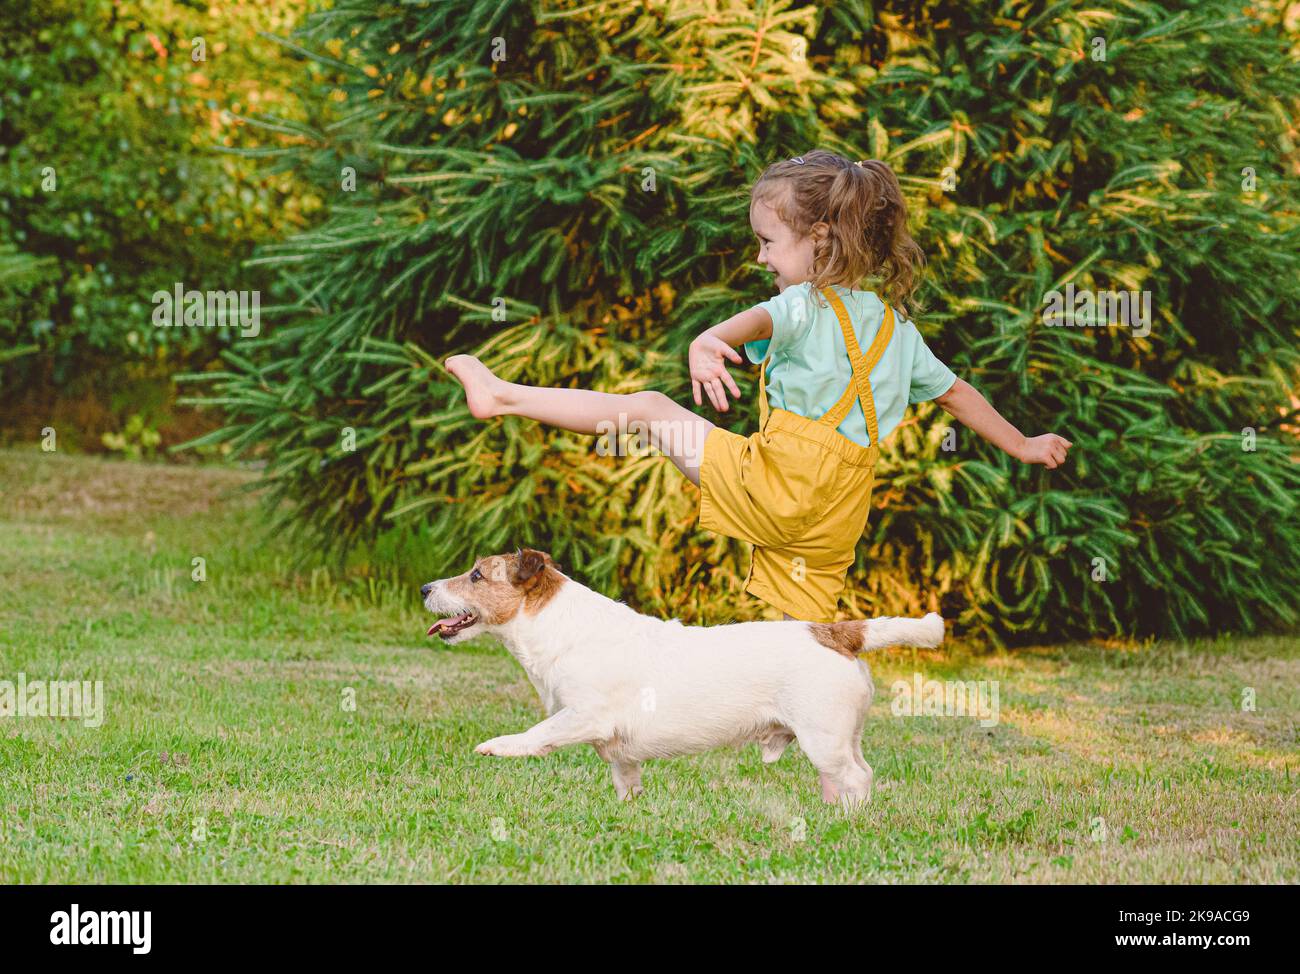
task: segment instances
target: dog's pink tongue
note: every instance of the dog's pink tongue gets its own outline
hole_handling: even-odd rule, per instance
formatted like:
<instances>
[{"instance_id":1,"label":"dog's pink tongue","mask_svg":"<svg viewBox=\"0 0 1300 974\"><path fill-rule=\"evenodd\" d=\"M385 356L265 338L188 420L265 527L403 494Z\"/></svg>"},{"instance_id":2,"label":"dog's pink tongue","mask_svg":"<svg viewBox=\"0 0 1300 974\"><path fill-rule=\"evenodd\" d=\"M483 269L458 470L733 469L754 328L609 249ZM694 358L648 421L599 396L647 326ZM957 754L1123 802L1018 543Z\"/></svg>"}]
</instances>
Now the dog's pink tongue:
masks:
<instances>
[{"instance_id":1,"label":"dog's pink tongue","mask_svg":"<svg viewBox=\"0 0 1300 974\"><path fill-rule=\"evenodd\" d=\"M426 634L427 636L431 636L437 633L445 620L440 619L435 622L428 630Z\"/></svg>"}]
</instances>

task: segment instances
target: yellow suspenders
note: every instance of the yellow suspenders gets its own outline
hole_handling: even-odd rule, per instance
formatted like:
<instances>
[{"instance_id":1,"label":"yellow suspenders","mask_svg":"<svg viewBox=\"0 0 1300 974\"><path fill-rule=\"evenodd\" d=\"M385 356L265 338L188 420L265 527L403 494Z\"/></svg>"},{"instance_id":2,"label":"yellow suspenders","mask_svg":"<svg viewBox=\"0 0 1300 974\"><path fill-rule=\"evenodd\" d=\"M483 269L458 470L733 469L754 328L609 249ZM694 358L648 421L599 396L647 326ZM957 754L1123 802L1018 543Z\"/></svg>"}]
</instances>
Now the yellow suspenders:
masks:
<instances>
[{"instance_id":1,"label":"yellow suspenders","mask_svg":"<svg viewBox=\"0 0 1300 974\"><path fill-rule=\"evenodd\" d=\"M870 449L878 447L878 431L877 418L869 378L870 372L879 361L892 336L894 325L894 312L886 303L883 323L866 354L861 354L849 315L839 295L828 287L821 291L829 300L835 311L841 327L853 370L853 378L836 404L817 420L835 430L850 410L855 397L860 401L866 421ZM760 429L766 429L769 410L766 393L765 376L770 354L764 358L760 372Z\"/></svg>"}]
</instances>

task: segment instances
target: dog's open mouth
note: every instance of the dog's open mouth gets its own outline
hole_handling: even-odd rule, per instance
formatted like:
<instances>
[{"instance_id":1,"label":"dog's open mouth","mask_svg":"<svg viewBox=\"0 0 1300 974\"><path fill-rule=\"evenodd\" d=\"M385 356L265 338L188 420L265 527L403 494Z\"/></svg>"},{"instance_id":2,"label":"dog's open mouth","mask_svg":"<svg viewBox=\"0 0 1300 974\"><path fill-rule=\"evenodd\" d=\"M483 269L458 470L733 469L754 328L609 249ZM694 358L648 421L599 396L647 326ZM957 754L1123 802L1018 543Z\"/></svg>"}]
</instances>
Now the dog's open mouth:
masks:
<instances>
[{"instance_id":1,"label":"dog's open mouth","mask_svg":"<svg viewBox=\"0 0 1300 974\"><path fill-rule=\"evenodd\" d=\"M438 634L440 638L445 640L470 627L478 621L477 617L472 611L437 620L428 630L426 635Z\"/></svg>"}]
</instances>

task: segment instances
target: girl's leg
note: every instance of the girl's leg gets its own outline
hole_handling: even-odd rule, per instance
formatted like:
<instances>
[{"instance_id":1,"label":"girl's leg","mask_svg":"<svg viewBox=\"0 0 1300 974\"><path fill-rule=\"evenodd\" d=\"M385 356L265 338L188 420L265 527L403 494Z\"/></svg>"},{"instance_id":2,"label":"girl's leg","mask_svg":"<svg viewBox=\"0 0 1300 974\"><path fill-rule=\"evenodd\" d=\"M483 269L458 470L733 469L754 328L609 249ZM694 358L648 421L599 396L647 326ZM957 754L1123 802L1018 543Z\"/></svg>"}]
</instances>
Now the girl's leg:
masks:
<instances>
[{"instance_id":1,"label":"girl's leg","mask_svg":"<svg viewBox=\"0 0 1300 974\"><path fill-rule=\"evenodd\" d=\"M545 388L507 382L498 377L473 355L453 355L445 361L446 368L465 387L467 404L472 415L481 420L501 415L517 415L579 433L616 435L621 430L637 432L630 424L639 421L644 423L652 445L670 458L688 479L698 486L704 441L714 424L678 404L662 393L649 391L627 394L614 394L578 389Z\"/></svg>"}]
</instances>

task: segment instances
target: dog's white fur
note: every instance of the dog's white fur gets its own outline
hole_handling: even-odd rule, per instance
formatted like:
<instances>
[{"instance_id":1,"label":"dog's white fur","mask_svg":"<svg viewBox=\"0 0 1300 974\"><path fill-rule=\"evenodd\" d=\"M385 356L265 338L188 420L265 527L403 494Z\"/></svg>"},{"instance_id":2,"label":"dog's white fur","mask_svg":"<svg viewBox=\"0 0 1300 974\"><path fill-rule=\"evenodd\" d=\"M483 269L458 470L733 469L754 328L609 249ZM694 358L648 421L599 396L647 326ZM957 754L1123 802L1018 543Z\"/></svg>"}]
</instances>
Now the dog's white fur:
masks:
<instances>
[{"instance_id":1,"label":"dog's white fur","mask_svg":"<svg viewBox=\"0 0 1300 974\"><path fill-rule=\"evenodd\" d=\"M944 622L935 612L921 619L881 618L822 625L798 621L765 621L694 628L645 616L586 587L560 572L547 554L527 549L478 560L470 573L423 586L426 608L444 617L473 611L478 620L445 640L453 644L487 632L497 636L521 665L539 694L549 717L523 733L494 738L477 746L477 753L501 756L539 756L566 745L591 744L610 767L620 799L641 793L640 763L755 740L763 746L763 761L775 761L793 738L820 772L823 800L852 804L870 798L874 773L861 754L861 732L875 692L869 667L852 653L891 646L935 647L943 640Z\"/></svg>"}]
</instances>

